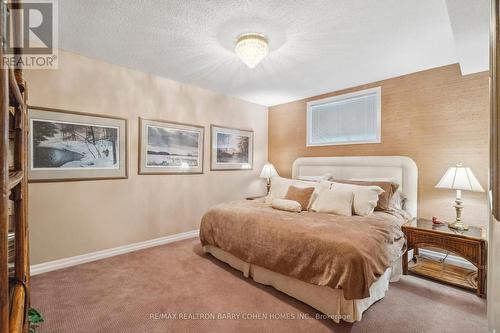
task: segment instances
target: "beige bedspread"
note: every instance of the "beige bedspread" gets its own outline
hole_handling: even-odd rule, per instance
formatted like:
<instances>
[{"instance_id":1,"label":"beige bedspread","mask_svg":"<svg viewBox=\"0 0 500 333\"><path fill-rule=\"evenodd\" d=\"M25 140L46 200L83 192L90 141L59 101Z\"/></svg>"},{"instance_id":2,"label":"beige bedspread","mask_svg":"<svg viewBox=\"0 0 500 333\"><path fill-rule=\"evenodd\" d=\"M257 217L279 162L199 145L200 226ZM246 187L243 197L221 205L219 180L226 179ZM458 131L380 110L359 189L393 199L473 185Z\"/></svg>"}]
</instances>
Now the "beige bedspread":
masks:
<instances>
[{"instance_id":1,"label":"beige bedspread","mask_svg":"<svg viewBox=\"0 0 500 333\"><path fill-rule=\"evenodd\" d=\"M401 254L405 244L404 235L396 221L375 216L369 217L345 217L309 212L293 213L275 210L260 200L246 200L227 203L213 207L203 216L200 229L200 239L203 245L213 245L247 262L309 283L343 289L344 297L348 299L361 299L369 296L369 288Z\"/></svg>"}]
</instances>

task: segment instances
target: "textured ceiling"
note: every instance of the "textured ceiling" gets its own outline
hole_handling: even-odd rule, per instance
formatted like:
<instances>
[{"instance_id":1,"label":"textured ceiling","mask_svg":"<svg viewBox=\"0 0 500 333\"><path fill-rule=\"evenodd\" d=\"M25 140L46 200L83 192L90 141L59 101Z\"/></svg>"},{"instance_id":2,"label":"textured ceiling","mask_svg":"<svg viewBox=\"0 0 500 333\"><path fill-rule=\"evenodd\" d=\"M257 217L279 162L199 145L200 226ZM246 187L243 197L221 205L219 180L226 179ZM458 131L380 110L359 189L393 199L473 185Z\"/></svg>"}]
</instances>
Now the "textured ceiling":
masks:
<instances>
[{"instance_id":1,"label":"textured ceiling","mask_svg":"<svg viewBox=\"0 0 500 333\"><path fill-rule=\"evenodd\" d=\"M94 58L220 92L263 105L273 105L348 87L431 68L458 62L453 35L444 0L277 0L273 1L253 0L65 0L59 2L59 35L61 48ZM256 69L249 69L239 60L232 50L235 37L243 32L258 32L269 36L271 52Z\"/></svg>"},{"instance_id":2,"label":"textured ceiling","mask_svg":"<svg viewBox=\"0 0 500 333\"><path fill-rule=\"evenodd\" d=\"M448 12L455 42L457 55L460 65L462 74L465 75L489 69L489 40L490 0L446 0Z\"/></svg>"}]
</instances>

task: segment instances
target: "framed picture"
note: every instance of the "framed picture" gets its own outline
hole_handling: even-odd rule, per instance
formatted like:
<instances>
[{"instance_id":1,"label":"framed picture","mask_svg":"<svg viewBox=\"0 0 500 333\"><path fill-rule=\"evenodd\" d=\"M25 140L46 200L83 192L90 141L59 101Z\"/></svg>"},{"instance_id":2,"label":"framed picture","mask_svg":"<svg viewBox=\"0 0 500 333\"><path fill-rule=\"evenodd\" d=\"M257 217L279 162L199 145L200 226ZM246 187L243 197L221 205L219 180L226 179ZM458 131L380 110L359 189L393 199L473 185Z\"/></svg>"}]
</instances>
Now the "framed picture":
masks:
<instances>
[{"instance_id":1,"label":"framed picture","mask_svg":"<svg viewBox=\"0 0 500 333\"><path fill-rule=\"evenodd\" d=\"M30 182L71 181L123 178L127 178L127 119L46 108L29 106L29 141L28 174Z\"/></svg>"},{"instance_id":2,"label":"framed picture","mask_svg":"<svg viewBox=\"0 0 500 333\"><path fill-rule=\"evenodd\" d=\"M249 170L253 169L253 131L230 128L213 125L211 127L211 170Z\"/></svg>"},{"instance_id":3,"label":"framed picture","mask_svg":"<svg viewBox=\"0 0 500 333\"><path fill-rule=\"evenodd\" d=\"M140 118L139 121L140 130L139 151L139 174L203 174L203 168L204 127L194 125L162 121L148 120Z\"/></svg>"}]
</instances>

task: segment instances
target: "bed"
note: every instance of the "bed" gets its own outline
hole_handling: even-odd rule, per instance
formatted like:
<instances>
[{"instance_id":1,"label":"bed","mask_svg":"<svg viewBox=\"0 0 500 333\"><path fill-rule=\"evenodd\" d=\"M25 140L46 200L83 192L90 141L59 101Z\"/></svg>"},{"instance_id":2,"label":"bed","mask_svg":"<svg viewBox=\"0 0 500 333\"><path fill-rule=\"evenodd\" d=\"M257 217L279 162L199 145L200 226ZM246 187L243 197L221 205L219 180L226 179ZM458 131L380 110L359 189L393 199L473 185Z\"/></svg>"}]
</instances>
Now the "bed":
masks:
<instances>
[{"instance_id":1,"label":"bed","mask_svg":"<svg viewBox=\"0 0 500 333\"><path fill-rule=\"evenodd\" d=\"M262 200L232 202L219 205L208 211L203 218L200 230L200 238L204 251L242 272L245 277L250 277L257 282L271 286L317 309L335 322L342 320L352 322L361 320L363 312L374 303L384 297L390 282L398 280L401 274L401 256L405 247L405 240L400 228L407 218L416 216L417 202L417 167L410 158L398 156L380 157L332 157L298 158L292 166L293 179L328 174L338 179L388 179L400 185L399 189L406 199L405 214L399 216L393 212L376 212L374 217L341 217L312 212L295 213L276 211Z\"/></svg>"}]
</instances>

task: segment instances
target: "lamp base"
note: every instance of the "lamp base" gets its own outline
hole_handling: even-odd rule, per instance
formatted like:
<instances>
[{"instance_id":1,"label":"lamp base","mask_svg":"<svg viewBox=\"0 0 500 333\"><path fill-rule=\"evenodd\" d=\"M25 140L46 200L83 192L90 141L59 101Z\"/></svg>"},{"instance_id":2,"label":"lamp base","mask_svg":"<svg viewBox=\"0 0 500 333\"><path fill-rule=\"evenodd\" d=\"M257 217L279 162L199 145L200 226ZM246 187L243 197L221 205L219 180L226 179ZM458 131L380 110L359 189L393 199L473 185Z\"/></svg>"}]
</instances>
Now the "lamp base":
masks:
<instances>
[{"instance_id":1,"label":"lamp base","mask_svg":"<svg viewBox=\"0 0 500 333\"><path fill-rule=\"evenodd\" d=\"M469 230L469 226L464 224L460 221L457 221L457 222L452 223L447 226L451 229L453 229L462 231L466 231Z\"/></svg>"},{"instance_id":2,"label":"lamp base","mask_svg":"<svg viewBox=\"0 0 500 333\"><path fill-rule=\"evenodd\" d=\"M466 231L469 229L468 225L463 224L461 220L461 213L463 208L461 196L461 190L457 190L457 195L454 206L456 210L456 220L455 222L448 225L449 228L462 231Z\"/></svg>"}]
</instances>

